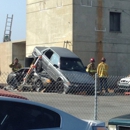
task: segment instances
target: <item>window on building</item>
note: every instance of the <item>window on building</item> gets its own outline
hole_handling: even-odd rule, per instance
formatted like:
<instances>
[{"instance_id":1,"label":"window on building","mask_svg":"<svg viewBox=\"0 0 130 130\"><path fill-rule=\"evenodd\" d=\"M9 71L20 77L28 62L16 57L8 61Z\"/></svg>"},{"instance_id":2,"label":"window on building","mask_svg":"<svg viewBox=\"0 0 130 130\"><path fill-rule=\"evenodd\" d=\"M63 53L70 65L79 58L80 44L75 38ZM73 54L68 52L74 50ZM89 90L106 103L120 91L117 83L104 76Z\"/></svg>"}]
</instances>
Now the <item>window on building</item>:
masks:
<instances>
[{"instance_id":1,"label":"window on building","mask_svg":"<svg viewBox=\"0 0 130 130\"><path fill-rule=\"evenodd\" d=\"M110 31L114 32L118 32L121 31L120 28L120 21L121 13L114 12L110 12Z\"/></svg>"},{"instance_id":2,"label":"window on building","mask_svg":"<svg viewBox=\"0 0 130 130\"><path fill-rule=\"evenodd\" d=\"M92 6L92 0L81 0L81 5L84 6Z\"/></svg>"}]
</instances>

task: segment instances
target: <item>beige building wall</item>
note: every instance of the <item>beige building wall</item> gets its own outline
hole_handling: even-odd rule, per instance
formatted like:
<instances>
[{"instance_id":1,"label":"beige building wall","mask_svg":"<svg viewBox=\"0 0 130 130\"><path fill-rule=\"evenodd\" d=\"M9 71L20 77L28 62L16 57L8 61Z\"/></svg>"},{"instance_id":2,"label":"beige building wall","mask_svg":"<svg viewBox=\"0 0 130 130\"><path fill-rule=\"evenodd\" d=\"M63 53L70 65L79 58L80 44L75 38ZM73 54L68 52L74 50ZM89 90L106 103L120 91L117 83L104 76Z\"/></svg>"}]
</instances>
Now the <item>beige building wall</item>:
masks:
<instances>
[{"instance_id":1,"label":"beige building wall","mask_svg":"<svg viewBox=\"0 0 130 130\"><path fill-rule=\"evenodd\" d=\"M13 61L14 57L16 57L20 60L18 61L22 64L23 68L25 63L23 62L25 62L26 52L26 42L24 41L20 41L18 42L13 42L12 45L12 51L13 51L12 55L12 59Z\"/></svg>"},{"instance_id":2,"label":"beige building wall","mask_svg":"<svg viewBox=\"0 0 130 130\"><path fill-rule=\"evenodd\" d=\"M41 0L27 0L27 17L26 44L27 42L26 49L26 56L31 55L33 50L35 46L59 46L63 47L64 42L69 42L67 48L71 50L79 56L83 62L86 67L89 62L90 58L94 57L96 61L96 66L100 62L102 57L105 57L109 66L109 75L129 75L130 69L128 65L130 62L129 58L130 38L129 36L130 32L130 28L129 24L130 18L128 15L128 13L130 6L130 1L118 0ZM110 31L110 16L111 12L118 13L121 15L120 20L120 31ZM124 62L121 60L128 61L124 69ZM112 22L111 25L116 24Z\"/></svg>"},{"instance_id":3,"label":"beige building wall","mask_svg":"<svg viewBox=\"0 0 130 130\"><path fill-rule=\"evenodd\" d=\"M9 68L9 65L12 61L12 43L10 42L3 42L5 43L1 43L0 46L0 66L1 74L4 73L8 73L12 70Z\"/></svg>"},{"instance_id":4,"label":"beige building wall","mask_svg":"<svg viewBox=\"0 0 130 130\"><path fill-rule=\"evenodd\" d=\"M72 32L73 24L72 13L73 11L72 0L42 0L44 1L38 0L27 0L27 21L26 40L26 56L27 56L31 55L32 51L33 50L35 46L59 46L63 47L64 46L64 42L68 41L71 42L68 47L70 48L68 49L72 49L72 39L73 35Z\"/></svg>"},{"instance_id":5,"label":"beige building wall","mask_svg":"<svg viewBox=\"0 0 130 130\"><path fill-rule=\"evenodd\" d=\"M18 41L16 42L8 42L0 43L0 83L6 83L6 79L8 75L12 70L13 69L9 68L9 64L11 64L15 56L16 57L18 58L20 63L24 66L24 62L26 51L26 42L24 41Z\"/></svg>"}]
</instances>

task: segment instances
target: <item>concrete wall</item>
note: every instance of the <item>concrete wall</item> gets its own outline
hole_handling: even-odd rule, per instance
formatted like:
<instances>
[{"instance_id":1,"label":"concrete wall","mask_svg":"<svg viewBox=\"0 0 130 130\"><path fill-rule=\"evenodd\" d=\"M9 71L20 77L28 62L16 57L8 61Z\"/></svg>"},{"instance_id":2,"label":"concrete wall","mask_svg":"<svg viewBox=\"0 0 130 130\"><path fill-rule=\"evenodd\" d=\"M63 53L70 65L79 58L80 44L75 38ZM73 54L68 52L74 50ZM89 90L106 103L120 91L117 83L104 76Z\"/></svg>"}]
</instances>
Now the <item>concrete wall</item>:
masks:
<instances>
[{"instance_id":1,"label":"concrete wall","mask_svg":"<svg viewBox=\"0 0 130 130\"><path fill-rule=\"evenodd\" d=\"M130 1L123 1L111 0L109 1L105 0L104 6L109 7L105 9L104 10L104 19L105 17L104 24L105 28L106 26L106 31L104 34L103 42L104 44L103 48L105 53L106 57L108 57L108 59L110 66L110 73L118 75L128 75L130 72L130 66L129 68L130 61L129 56L130 58L130 26L128 21L130 21L130 10L129 12L130 6ZM110 10L112 12L120 12L121 14L121 32L113 33L109 31L109 14Z\"/></svg>"},{"instance_id":2,"label":"concrete wall","mask_svg":"<svg viewBox=\"0 0 130 130\"><path fill-rule=\"evenodd\" d=\"M129 12L130 5L130 1L112 0L97 0L92 2L92 6L90 2L86 0L82 0L82 2L79 0L74 0L74 26L73 33L74 37L73 46L74 50L73 50L83 61L85 66L89 63L89 59L93 56L96 60L96 64L98 64L99 63L102 56L106 57L108 65L109 65L109 75L128 75L130 72L130 66L129 68L130 60L129 58L130 54L130 28L129 23L130 19ZM109 14L111 11L114 12L121 12L121 32L110 32L109 29Z\"/></svg>"},{"instance_id":3,"label":"concrete wall","mask_svg":"<svg viewBox=\"0 0 130 130\"><path fill-rule=\"evenodd\" d=\"M19 41L15 42L8 42L0 43L0 83L6 83L6 80L7 76L12 70L13 69L9 68L9 64L11 64L13 60L14 57L17 57L18 58L20 63L23 65L24 65L25 52L26 46L25 41Z\"/></svg>"},{"instance_id":4,"label":"concrete wall","mask_svg":"<svg viewBox=\"0 0 130 130\"><path fill-rule=\"evenodd\" d=\"M63 46L64 41L69 41L67 48L71 50L79 56L82 60L85 66L89 63L89 59L93 56L96 60L96 64L99 63L102 56L106 57L109 68L109 75L128 75L130 71L130 66L129 68L130 61L129 57L130 53L130 25L129 27L130 15L129 11L130 5L130 1L118 0L96 0L91 2L91 0L42 0L44 1L36 0L27 0L27 27L26 44L27 42L26 49L26 56L31 55L32 51L35 46ZM121 12L121 32L109 32L109 25L109 14L111 11L116 12Z\"/></svg>"},{"instance_id":5,"label":"concrete wall","mask_svg":"<svg viewBox=\"0 0 130 130\"><path fill-rule=\"evenodd\" d=\"M6 42L4 43L0 43L0 67L1 73L8 73L12 70L9 68L9 65L12 61L12 43L10 42Z\"/></svg>"},{"instance_id":6,"label":"concrete wall","mask_svg":"<svg viewBox=\"0 0 130 130\"><path fill-rule=\"evenodd\" d=\"M22 65L24 68L24 64L25 60L24 62L26 55L26 42L24 41L20 41L22 42L18 42L11 44L13 45L12 48L13 52L12 59L13 61L14 57L16 57L20 60L19 61Z\"/></svg>"},{"instance_id":7,"label":"concrete wall","mask_svg":"<svg viewBox=\"0 0 130 130\"><path fill-rule=\"evenodd\" d=\"M73 42L73 50L82 60L85 66L89 63L89 59L92 57L94 57L95 58L97 54L96 53L96 47L95 40L96 42L95 25L95 21L97 17L97 15L96 8L88 7L91 6L91 3L90 3L85 0L74 0L73 20L74 21L73 36L74 41Z\"/></svg>"},{"instance_id":8,"label":"concrete wall","mask_svg":"<svg viewBox=\"0 0 130 130\"><path fill-rule=\"evenodd\" d=\"M68 41L72 42L72 22L73 24L72 17L72 0L42 0L44 1L38 0L27 0L27 24L26 47L27 51L26 52L26 56L27 56L31 55L32 51L33 50L35 46L59 46L63 47L65 41L69 40ZM72 49L70 44L69 49Z\"/></svg>"}]
</instances>

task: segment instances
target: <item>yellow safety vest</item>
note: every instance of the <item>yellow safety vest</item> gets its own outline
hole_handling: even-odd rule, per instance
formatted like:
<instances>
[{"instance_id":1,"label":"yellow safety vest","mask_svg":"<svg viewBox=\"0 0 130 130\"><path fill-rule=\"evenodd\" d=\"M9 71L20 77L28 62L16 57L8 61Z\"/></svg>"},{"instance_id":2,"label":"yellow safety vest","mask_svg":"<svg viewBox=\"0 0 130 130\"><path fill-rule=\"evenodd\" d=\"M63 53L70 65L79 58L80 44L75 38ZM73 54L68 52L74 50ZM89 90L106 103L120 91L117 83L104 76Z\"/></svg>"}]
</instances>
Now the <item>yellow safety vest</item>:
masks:
<instances>
[{"instance_id":1,"label":"yellow safety vest","mask_svg":"<svg viewBox=\"0 0 130 130\"><path fill-rule=\"evenodd\" d=\"M108 75L108 65L106 63L102 62L98 65L97 69L97 73L99 77L107 77Z\"/></svg>"},{"instance_id":2,"label":"yellow safety vest","mask_svg":"<svg viewBox=\"0 0 130 130\"><path fill-rule=\"evenodd\" d=\"M94 75L96 72L96 68L94 64L91 63L87 66L86 71L92 75Z\"/></svg>"}]
</instances>

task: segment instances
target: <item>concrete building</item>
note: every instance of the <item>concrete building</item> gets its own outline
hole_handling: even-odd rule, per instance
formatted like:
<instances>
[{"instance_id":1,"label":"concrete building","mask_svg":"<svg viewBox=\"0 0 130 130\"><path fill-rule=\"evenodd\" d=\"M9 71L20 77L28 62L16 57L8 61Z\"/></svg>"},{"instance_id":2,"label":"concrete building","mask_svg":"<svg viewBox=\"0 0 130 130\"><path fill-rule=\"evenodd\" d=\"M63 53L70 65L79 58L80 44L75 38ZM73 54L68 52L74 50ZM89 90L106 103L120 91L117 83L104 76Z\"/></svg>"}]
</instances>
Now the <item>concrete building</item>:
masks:
<instances>
[{"instance_id":1,"label":"concrete building","mask_svg":"<svg viewBox=\"0 0 130 130\"><path fill-rule=\"evenodd\" d=\"M129 66L130 62L129 55L130 57L130 28L129 24L130 18L130 1L126 0L41 0L27 0L27 23L26 52L26 56L30 55L32 51L35 46L59 46L63 47L68 41L67 48L70 49L80 57L85 65L89 64L89 60L92 56L96 59L96 63L98 64L102 56L106 57L109 68L109 75L125 75L129 74L130 70Z\"/></svg>"},{"instance_id":2,"label":"concrete building","mask_svg":"<svg viewBox=\"0 0 130 130\"><path fill-rule=\"evenodd\" d=\"M103 55L106 59L109 66L109 75L128 75L130 71L130 66L129 68L130 60L130 36L129 38L130 32L130 28L129 24L130 18L130 1L126 0L41 0L27 0L26 5L27 9L26 10L26 19L27 23L26 28L26 41L3 43L0 44L0 50L1 55L5 54L6 59L5 61L8 65L12 61L13 57L17 55L24 66L25 55L26 57L30 56L35 46L55 46L66 47L71 50L79 56L82 60L85 66L89 63L89 58L94 57L97 65ZM0 55L0 65L3 61ZM10 70L2 68L8 72ZM2 48L5 48L6 53Z\"/></svg>"}]
</instances>

